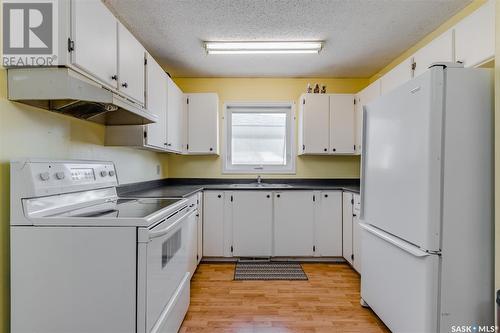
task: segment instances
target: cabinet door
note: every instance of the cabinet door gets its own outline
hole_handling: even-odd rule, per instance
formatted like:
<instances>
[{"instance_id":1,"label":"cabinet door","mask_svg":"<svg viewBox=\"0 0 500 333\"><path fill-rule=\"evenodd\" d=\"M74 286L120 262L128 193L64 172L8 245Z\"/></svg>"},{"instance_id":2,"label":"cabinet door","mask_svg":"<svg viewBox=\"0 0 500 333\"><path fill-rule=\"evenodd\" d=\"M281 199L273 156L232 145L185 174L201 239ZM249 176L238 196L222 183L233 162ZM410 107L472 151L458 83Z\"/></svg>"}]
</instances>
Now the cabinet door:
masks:
<instances>
[{"instance_id":1,"label":"cabinet door","mask_svg":"<svg viewBox=\"0 0 500 333\"><path fill-rule=\"evenodd\" d=\"M197 257L198 265L202 259L203 255L203 203L202 205L203 199L203 192L199 192L198 195L198 208L197 221L198 219L197 226Z\"/></svg>"},{"instance_id":2,"label":"cabinet door","mask_svg":"<svg viewBox=\"0 0 500 333\"><path fill-rule=\"evenodd\" d=\"M391 91L395 88L408 81L412 78L412 60L413 59L409 58L404 61L395 67L381 78L381 96Z\"/></svg>"},{"instance_id":3,"label":"cabinet door","mask_svg":"<svg viewBox=\"0 0 500 333\"><path fill-rule=\"evenodd\" d=\"M146 86L146 107L148 111L158 116L158 120L156 123L147 125L147 131L146 144L152 146L163 149L165 149L166 139L167 113L167 75L156 61L148 54Z\"/></svg>"},{"instance_id":4,"label":"cabinet door","mask_svg":"<svg viewBox=\"0 0 500 333\"><path fill-rule=\"evenodd\" d=\"M182 92L174 82L169 78L167 78L168 87L167 90L168 93L167 98L167 150L181 153L183 142L183 134L185 130L183 126L183 116L185 105L185 99Z\"/></svg>"},{"instance_id":5,"label":"cabinet door","mask_svg":"<svg viewBox=\"0 0 500 333\"><path fill-rule=\"evenodd\" d=\"M186 231L188 235L188 240L187 244L188 252L187 250L188 258L188 264L187 271L191 272L191 277L193 276L198 264L197 257L197 212L193 211L188 217L186 223Z\"/></svg>"},{"instance_id":6,"label":"cabinet door","mask_svg":"<svg viewBox=\"0 0 500 333\"><path fill-rule=\"evenodd\" d=\"M453 53L453 33L451 29L441 35L419 50L415 53L413 57L414 63L414 77L418 76L424 72L428 69L431 64L438 62L454 62Z\"/></svg>"},{"instance_id":7,"label":"cabinet door","mask_svg":"<svg viewBox=\"0 0 500 333\"><path fill-rule=\"evenodd\" d=\"M145 49L125 27L120 23L118 23L118 77L119 85L118 89L125 95L142 104L144 103L145 81Z\"/></svg>"},{"instance_id":8,"label":"cabinet door","mask_svg":"<svg viewBox=\"0 0 500 333\"><path fill-rule=\"evenodd\" d=\"M233 231L233 256L256 257L269 257L272 253L272 223L273 219L272 192L258 191L234 191L232 203Z\"/></svg>"},{"instance_id":9,"label":"cabinet door","mask_svg":"<svg viewBox=\"0 0 500 333\"><path fill-rule=\"evenodd\" d=\"M330 115L329 106L329 95L323 94L305 94L302 100L302 127L303 147L300 148L304 154L328 154L329 140L329 119Z\"/></svg>"},{"instance_id":10,"label":"cabinet door","mask_svg":"<svg viewBox=\"0 0 500 333\"><path fill-rule=\"evenodd\" d=\"M495 0L490 0L474 12L459 22L455 28L455 60L463 63L465 67L472 67L480 64L490 59L494 58L495 52Z\"/></svg>"},{"instance_id":11,"label":"cabinet door","mask_svg":"<svg viewBox=\"0 0 500 333\"><path fill-rule=\"evenodd\" d=\"M363 121L363 106L369 103L379 97L381 93L381 80L379 79L371 84L367 87L357 94L356 104L355 121L355 138L356 152L360 154L362 151L362 143Z\"/></svg>"},{"instance_id":12,"label":"cabinet door","mask_svg":"<svg viewBox=\"0 0 500 333\"><path fill-rule=\"evenodd\" d=\"M309 191L285 191L274 193L274 256L312 256L314 243L314 222L313 199L313 192Z\"/></svg>"},{"instance_id":13,"label":"cabinet door","mask_svg":"<svg viewBox=\"0 0 500 333\"><path fill-rule=\"evenodd\" d=\"M217 191L204 191L203 210L203 252L204 256L222 257L224 254L224 193Z\"/></svg>"},{"instance_id":14,"label":"cabinet door","mask_svg":"<svg viewBox=\"0 0 500 333\"><path fill-rule=\"evenodd\" d=\"M351 154L355 152L354 139L354 127L355 112L354 95L350 94L332 94L330 97L330 136L329 151L333 154Z\"/></svg>"},{"instance_id":15,"label":"cabinet door","mask_svg":"<svg viewBox=\"0 0 500 333\"><path fill-rule=\"evenodd\" d=\"M188 110L187 115L187 129L188 133L187 148L187 152L190 154L218 154L218 96L214 93L199 93L197 94L190 94L187 96L188 100L187 107Z\"/></svg>"},{"instance_id":16,"label":"cabinet door","mask_svg":"<svg viewBox=\"0 0 500 333\"><path fill-rule=\"evenodd\" d=\"M71 3L71 30L72 39L75 44L74 50L71 54L71 63L77 67L83 70L103 83L117 89L117 82L114 78L118 76L117 61L117 20L104 4L99 0L91 0L85 1L73 0Z\"/></svg>"},{"instance_id":17,"label":"cabinet door","mask_svg":"<svg viewBox=\"0 0 500 333\"><path fill-rule=\"evenodd\" d=\"M352 193L348 193L344 192L343 195L343 212L342 223L343 227L342 228L343 256L352 266L353 249L352 238L353 240L352 230L353 216L352 203L353 197Z\"/></svg>"},{"instance_id":18,"label":"cabinet door","mask_svg":"<svg viewBox=\"0 0 500 333\"><path fill-rule=\"evenodd\" d=\"M327 191L319 193L318 203L316 207L315 222L316 220L315 227L316 251L315 255L324 256L342 256L342 191Z\"/></svg>"},{"instance_id":19,"label":"cabinet door","mask_svg":"<svg viewBox=\"0 0 500 333\"><path fill-rule=\"evenodd\" d=\"M359 224L359 211L355 210L354 209L353 218L352 232L353 246L353 256L352 263L353 267L357 272L361 274L361 232Z\"/></svg>"}]
</instances>

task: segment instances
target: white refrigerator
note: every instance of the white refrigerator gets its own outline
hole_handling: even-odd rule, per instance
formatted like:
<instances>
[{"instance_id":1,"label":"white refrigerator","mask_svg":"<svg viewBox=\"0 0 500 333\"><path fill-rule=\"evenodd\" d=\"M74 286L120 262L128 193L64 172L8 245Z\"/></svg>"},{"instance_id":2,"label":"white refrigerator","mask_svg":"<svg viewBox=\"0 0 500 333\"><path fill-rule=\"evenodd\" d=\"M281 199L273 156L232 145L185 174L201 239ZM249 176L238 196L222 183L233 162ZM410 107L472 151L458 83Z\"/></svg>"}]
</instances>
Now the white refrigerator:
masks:
<instances>
[{"instance_id":1,"label":"white refrigerator","mask_svg":"<svg viewBox=\"0 0 500 333\"><path fill-rule=\"evenodd\" d=\"M361 298L393 332L451 332L459 326L470 326L473 332L479 332L479 326L491 328L494 323L493 242L493 71L485 69L463 69L454 64L435 65L424 73L364 107L364 148L362 159L361 202L362 251Z\"/></svg>"}]
</instances>

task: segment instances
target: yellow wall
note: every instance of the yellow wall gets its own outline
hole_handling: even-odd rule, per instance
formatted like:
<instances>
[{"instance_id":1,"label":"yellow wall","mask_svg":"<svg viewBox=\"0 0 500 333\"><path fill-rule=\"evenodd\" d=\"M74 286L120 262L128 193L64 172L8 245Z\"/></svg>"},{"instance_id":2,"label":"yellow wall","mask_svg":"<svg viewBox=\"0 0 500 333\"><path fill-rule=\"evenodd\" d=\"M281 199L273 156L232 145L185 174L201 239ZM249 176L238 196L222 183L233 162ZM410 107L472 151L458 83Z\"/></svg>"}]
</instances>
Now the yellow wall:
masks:
<instances>
[{"instance_id":1,"label":"yellow wall","mask_svg":"<svg viewBox=\"0 0 500 333\"><path fill-rule=\"evenodd\" d=\"M222 117L223 105L226 101L265 101L276 100L297 102L300 94L304 92L308 83L319 83L326 84L328 93L353 93L357 92L366 86L368 82L366 79L336 79L314 78L175 78L174 80L185 93L197 92L216 92L219 96L219 116ZM359 156L298 156L296 162L296 175L268 175L268 177L325 178L359 178ZM255 175L234 175L222 174L221 158L214 156L189 156L171 155L168 160L169 168L169 177L178 178L199 178L234 177L238 178L245 177L255 177ZM222 119L220 119L220 139L224 127ZM222 138L220 146L222 149Z\"/></svg>"},{"instance_id":2,"label":"yellow wall","mask_svg":"<svg viewBox=\"0 0 500 333\"><path fill-rule=\"evenodd\" d=\"M469 15L475 10L488 1L486 0L473 0L469 5L449 19L441 25L435 30L411 47L394 59L386 66L377 73L370 78L370 83L377 80L392 69L405 60L417 51L426 45L434 39L449 29L465 17Z\"/></svg>"},{"instance_id":3,"label":"yellow wall","mask_svg":"<svg viewBox=\"0 0 500 333\"><path fill-rule=\"evenodd\" d=\"M160 175L156 175L156 165L163 165L164 169L168 167L166 156L146 151L128 148L104 147L104 130L103 126L15 103L7 100L6 71L0 68L0 254L0 332L8 332L9 318L9 172L9 160L26 157L67 159L72 158L112 160L116 162L118 175L121 183L125 183L167 177L167 170L160 171Z\"/></svg>"}]
</instances>

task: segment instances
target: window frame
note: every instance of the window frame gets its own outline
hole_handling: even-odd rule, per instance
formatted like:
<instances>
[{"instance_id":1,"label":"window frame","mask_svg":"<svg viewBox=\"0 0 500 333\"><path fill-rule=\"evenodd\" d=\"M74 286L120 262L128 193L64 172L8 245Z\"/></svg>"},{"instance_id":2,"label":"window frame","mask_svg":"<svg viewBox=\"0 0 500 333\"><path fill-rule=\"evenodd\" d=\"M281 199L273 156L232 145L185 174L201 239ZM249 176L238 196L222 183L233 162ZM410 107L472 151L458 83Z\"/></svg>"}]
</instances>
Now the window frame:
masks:
<instances>
[{"instance_id":1,"label":"window frame","mask_svg":"<svg viewBox=\"0 0 500 333\"><path fill-rule=\"evenodd\" d=\"M285 101L281 102L271 101L247 102L238 101L232 102L231 101L224 104L223 126L222 174L253 174L257 175L262 174L296 174L296 161L295 138L296 122L295 103L292 101ZM258 110L259 107L280 107L286 110L287 115L286 126L286 146L287 152L285 165L264 165L258 166L246 164L247 165L232 165L230 161L231 155L232 119L231 114L235 111L229 110L232 108L237 108L242 107L257 108L254 110L250 110L244 113L256 112L254 113L262 113L262 110ZM273 113L268 111L268 113Z\"/></svg>"}]
</instances>

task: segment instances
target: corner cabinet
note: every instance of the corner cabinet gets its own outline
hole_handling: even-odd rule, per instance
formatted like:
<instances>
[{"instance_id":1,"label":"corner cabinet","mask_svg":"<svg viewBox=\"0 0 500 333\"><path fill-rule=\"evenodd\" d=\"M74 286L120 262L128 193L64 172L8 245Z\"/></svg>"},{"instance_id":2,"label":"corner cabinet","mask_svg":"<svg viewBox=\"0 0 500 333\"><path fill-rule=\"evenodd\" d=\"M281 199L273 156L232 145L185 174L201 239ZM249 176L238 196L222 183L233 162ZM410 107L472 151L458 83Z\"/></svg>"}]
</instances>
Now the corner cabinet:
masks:
<instances>
[{"instance_id":1,"label":"corner cabinet","mask_svg":"<svg viewBox=\"0 0 500 333\"><path fill-rule=\"evenodd\" d=\"M194 93L190 94L186 94L187 112L187 136L186 153L196 155L219 155L219 147L218 140L219 136L218 121L218 110L219 106L218 95L214 93Z\"/></svg>"},{"instance_id":2,"label":"corner cabinet","mask_svg":"<svg viewBox=\"0 0 500 333\"><path fill-rule=\"evenodd\" d=\"M344 259L350 264L351 264L356 271L361 274L361 255L360 232L359 220L360 204L360 198L359 194L344 192L342 201L343 205L342 231L343 235L343 247L342 251Z\"/></svg>"},{"instance_id":3,"label":"corner cabinet","mask_svg":"<svg viewBox=\"0 0 500 333\"><path fill-rule=\"evenodd\" d=\"M304 94L300 97L299 106L299 144L298 151L299 155L308 154L332 155L333 154L355 154L355 99L353 94Z\"/></svg>"}]
</instances>

